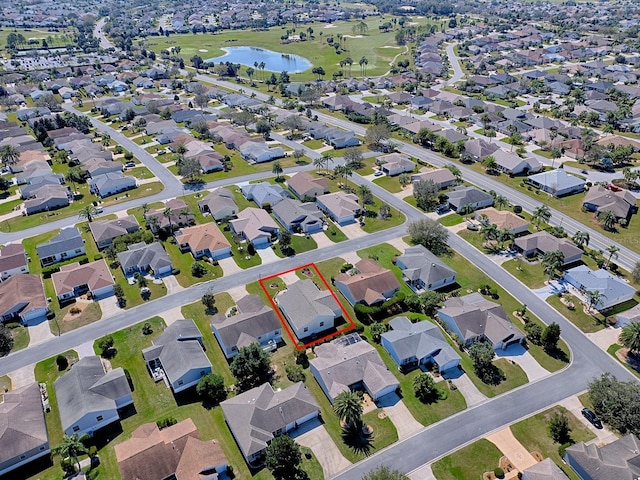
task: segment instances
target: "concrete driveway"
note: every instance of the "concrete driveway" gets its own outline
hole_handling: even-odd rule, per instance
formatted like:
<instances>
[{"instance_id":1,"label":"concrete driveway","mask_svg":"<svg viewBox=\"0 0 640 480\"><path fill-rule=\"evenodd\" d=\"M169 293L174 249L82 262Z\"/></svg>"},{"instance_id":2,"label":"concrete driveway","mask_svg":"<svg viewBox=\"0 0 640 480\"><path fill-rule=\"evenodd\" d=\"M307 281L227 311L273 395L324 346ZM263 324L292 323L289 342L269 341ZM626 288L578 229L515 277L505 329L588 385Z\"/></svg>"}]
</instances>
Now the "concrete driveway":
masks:
<instances>
[{"instance_id":1,"label":"concrete driveway","mask_svg":"<svg viewBox=\"0 0 640 480\"><path fill-rule=\"evenodd\" d=\"M395 393L391 393L381 398L377 403L378 407L382 409L392 422L396 428L398 435L400 439L407 437L423 428L422 424L416 421L399 396Z\"/></svg>"},{"instance_id":2,"label":"concrete driveway","mask_svg":"<svg viewBox=\"0 0 640 480\"><path fill-rule=\"evenodd\" d=\"M586 336L600 348L605 351L613 344L618 343L618 339L622 328L609 327L604 329L597 332L591 333L587 333Z\"/></svg>"},{"instance_id":3,"label":"concrete driveway","mask_svg":"<svg viewBox=\"0 0 640 480\"><path fill-rule=\"evenodd\" d=\"M324 427L318 419L307 423L291 434L298 444L311 449L322 467L325 478L330 478L352 464L342 455Z\"/></svg>"},{"instance_id":4,"label":"concrete driveway","mask_svg":"<svg viewBox=\"0 0 640 480\"><path fill-rule=\"evenodd\" d=\"M281 259L277 256L271 247L256 249L256 250L262 261L262 264L266 264L275 262Z\"/></svg>"},{"instance_id":5,"label":"concrete driveway","mask_svg":"<svg viewBox=\"0 0 640 480\"><path fill-rule=\"evenodd\" d=\"M28 322L27 327L28 331L30 340L29 341L29 346L45 341L54 337L54 336L50 329L49 323L45 316L40 319Z\"/></svg>"},{"instance_id":6,"label":"concrete driveway","mask_svg":"<svg viewBox=\"0 0 640 480\"><path fill-rule=\"evenodd\" d=\"M339 226L343 233L350 239L359 238L368 234L361 228L359 223L355 222L357 223L352 223L347 225Z\"/></svg>"},{"instance_id":7,"label":"concrete driveway","mask_svg":"<svg viewBox=\"0 0 640 480\"><path fill-rule=\"evenodd\" d=\"M531 354L521 345L512 345L506 350L500 349L495 351L498 358L505 358L514 362L520 366L525 372L530 382L543 378L550 374L550 372L540 366Z\"/></svg>"},{"instance_id":8,"label":"concrete driveway","mask_svg":"<svg viewBox=\"0 0 640 480\"><path fill-rule=\"evenodd\" d=\"M486 439L495 444L498 449L512 462L516 469L522 471L536 464L536 460L513 435L509 427L507 427L492 434L486 437Z\"/></svg>"},{"instance_id":9,"label":"concrete driveway","mask_svg":"<svg viewBox=\"0 0 640 480\"><path fill-rule=\"evenodd\" d=\"M317 245L317 248L321 248L330 247L334 244L324 232L318 232L310 235L316 243Z\"/></svg>"},{"instance_id":10,"label":"concrete driveway","mask_svg":"<svg viewBox=\"0 0 640 480\"><path fill-rule=\"evenodd\" d=\"M170 276L163 277L162 280L167 290L167 295L175 293L184 290L184 287L181 286L174 275L168 275Z\"/></svg>"},{"instance_id":11,"label":"concrete driveway","mask_svg":"<svg viewBox=\"0 0 640 480\"><path fill-rule=\"evenodd\" d=\"M11 380L11 386L13 390L17 389L35 382L35 364L31 364L23 367L8 374Z\"/></svg>"},{"instance_id":12,"label":"concrete driveway","mask_svg":"<svg viewBox=\"0 0 640 480\"><path fill-rule=\"evenodd\" d=\"M597 429L582 415L581 411L584 406L581 403L577 396L572 396L560 402L560 405L567 409L570 412L592 432L597 438L587 443L607 444L615 441L618 437L604 425L602 429Z\"/></svg>"},{"instance_id":13,"label":"concrete driveway","mask_svg":"<svg viewBox=\"0 0 640 480\"><path fill-rule=\"evenodd\" d=\"M223 271L224 276L230 275L238 272L242 270L237 264L233 258L234 257L226 257L228 258L219 259L218 262L221 267Z\"/></svg>"},{"instance_id":14,"label":"concrete driveway","mask_svg":"<svg viewBox=\"0 0 640 480\"><path fill-rule=\"evenodd\" d=\"M102 314L101 318L107 318L117 314L121 313L122 309L118 305L116 297L113 295L96 301L100 307Z\"/></svg>"},{"instance_id":15,"label":"concrete driveway","mask_svg":"<svg viewBox=\"0 0 640 480\"><path fill-rule=\"evenodd\" d=\"M487 400L487 397L482 393L477 388L469 378L469 377L460 370L458 374L454 368L449 371L445 372L444 378L451 379L453 383L458 389L463 396L468 407L481 403ZM453 375L455 371L456 375Z\"/></svg>"}]
</instances>

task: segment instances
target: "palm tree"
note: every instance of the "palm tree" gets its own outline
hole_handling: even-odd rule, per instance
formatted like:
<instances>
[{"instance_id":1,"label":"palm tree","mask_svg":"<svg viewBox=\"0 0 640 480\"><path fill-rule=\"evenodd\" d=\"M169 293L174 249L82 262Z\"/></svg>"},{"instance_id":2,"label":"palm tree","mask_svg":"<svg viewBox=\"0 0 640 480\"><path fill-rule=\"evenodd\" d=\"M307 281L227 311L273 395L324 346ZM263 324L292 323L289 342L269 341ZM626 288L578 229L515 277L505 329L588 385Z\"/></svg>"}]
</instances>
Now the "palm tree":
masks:
<instances>
[{"instance_id":1,"label":"palm tree","mask_svg":"<svg viewBox=\"0 0 640 480\"><path fill-rule=\"evenodd\" d=\"M272 173L276 175L276 180L280 180L283 169L279 161L275 160L272 166Z\"/></svg>"},{"instance_id":2,"label":"palm tree","mask_svg":"<svg viewBox=\"0 0 640 480\"><path fill-rule=\"evenodd\" d=\"M506 197L502 195L496 195L494 199L494 204L495 208L500 210L502 209L510 206L510 203Z\"/></svg>"},{"instance_id":3,"label":"palm tree","mask_svg":"<svg viewBox=\"0 0 640 480\"><path fill-rule=\"evenodd\" d=\"M372 196L371 189L366 185L360 185L358 188L358 194L360 197L363 206L367 204L372 203Z\"/></svg>"},{"instance_id":4,"label":"palm tree","mask_svg":"<svg viewBox=\"0 0 640 480\"><path fill-rule=\"evenodd\" d=\"M313 166L317 168L315 169L318 170L323 166L325 162L323 157L318 157L313 159Z\"/></svg>"},{"instance_id":5,"label":"palm tree","mask_svg":"<svg viewBox=\"0 0 640 480\"><path fill-rule=\"evenodd\" d=\"M362 424L362 420L363 408L361 398L357 393L349 391L344 391L337 395L334 402L334 410L340 419L340 420L344 422L346 426L358 426Z\"/></svg>"},{"instance_id":6,"label":"palm tree","mask_svg":"<svg viewBox=\"0 0 640 480\"><path fill-rule=\"evenodd\" d=\"M618 253L620 249L620 248L615 245L611 245L606 248L606 251L609 255L607 263L605 268L608 268L611 262L612 258L618 258Z\"/></svg>"},{"instance_id":7,"label":"palm tree","mask_svg":"<svg viewBox=\"0 0 640 480\"><path fill-rule=\"evenodd\" d=\"M466 217L468 217L474 210L472 205L467 203L463 205L459 208L458 213Z\"/></svg>"},{"instance_id":8,"label":"palm tree","mask_svg":"<svg viewBox=\"0 0 640 480\"><path fill-rule=\"evenodd\" d=\"M617 221L617 218L614 212L609 210L602 212L598 213L597 218L602 225L605 230L612 231L614 228Z\"/></svg>"},{"instance_id":9,"label":"palm tree","mask_svg":"<svg viewBox=\"0 0 640 480\"><path fill-rule=\"evenodd\" d=\"M588 309L590 312L592 308L602 302L606 298L605 294L597 290L593 290L591 291L586 291L585 296L588 302Z\"/></svg>"},{"instance_id":10,"label":"palm tree","mask_svg":"<svg viewBox=\"0 0 640 480\"><path fill-rule=\"evenodd\" d=\"M79 212L78 215L79 219L84 220L86 219L89 223L91 223L98 213L96 207L95 207L91 204L84 206Z\"/></svg>"},{"instance_id":11,"label":"palm tree","mask_svg":"<svg viewBox=\"0 0 640 480\"><path fill-rule=\"evenodd\" d=\"M498 236L498 230L496 225L491 223L484 223L481 228L480 232L483 237L485 242L491 241L492 240L496 240Z\"/></svg>"},{"instance_id":12,"label":"palm tree","mask_svg":"<svg viewBox=\"0 0 640 480\"><path fill-rule=\"evenodd\" d=\"M542 222L547 223L550 219L552 215L550 210L547 205L542 205L535 208L532 215L532 219L536 224L537 229L540 230L540 223Z\"/></svg>"},{"instance_id":13,"label":"palm tree","mask_svg":"<svg viewBox=\"0 0 640 480\"><path fill-rule=\"evenodd\" d=\"M491 118L488 113L483 113L480 118L481 123L482 121L483 127L483 133L486 137L487 128L491 122Z\"/></svg>"},{"instance_id":14,"label":"palm tree","mask_svg":"<svg viewBox=\"0 0 640 480\"><path fill-rule=\"evenodd\" d=\"M108 147L110 144L111 138L109 134L102 134L102 138L101 143L104 147Z\"/></svg>"},{"instance_id":15,"label":"palm tree","mask_svg":"<svg viewBox=\"0 0 640 480\"><path fill-rule=\"evenodd\" d=\"M561 251L558 250L554 251L549 251L544 253L542 260L542 264L544 273L549 276L550 281L554 276L556 271L561 269L564 263L565 256Z\"/></svg>"},{"instance_id":16,"label":"palm tree","mask_svg":"<svg viewBox=\"0 0 640 480\"><path fill-rule=\"evenodd\" d=\"M163 210L163 216L168 219L169 225L169 229L170 233L173 233L172 222L171 217L172 213L173 213L171 208L167 207Z\"/></svg>"},{"instance_id":17,"label":"palm tree","mask_svg":"<svg viewBox=\"0 0 640 480\"><path fill-rule=\"evenodd\" d=\"M59 455L62 459L69 458L74 460L78 467L79 472L81 468L78 456L89 452L81 441L88 436L79 437L76 433L71 436L65 435L61 444L51 449L51 457Z\"/></svg>"},{"instance_id":18,"label":"palm tree","mask_svg":"<svg viewBox=\"0 0 640 480\"><path fill-rule=\"evenodd\" d=\"M183 218L187 219L187 221L184 222L185 225L188 224L188 220L188 219L191 214L190 210L188 208L184 208L180 210L179 214L179 218Z\"/></svg>"},{"instance_id":19,"label":"palm tree","mask_svg":"<svg viewBox=\"0 0 640 480\"><path fill-rule=\"evenodd\" d=\"M629 349L631 353L636 354L640 351L640 322L632 322L627 324L623 327L621 332L619 336L619 342L625 347Z\"/></svg>"},{"instance_id":20,"label":"palm tree","mask_svg":"<svg viewBox=\"0 0 640 480\"><path fill-rule=\"evenodd\" d=\"M20 158L20 153L17 148L12 145L5 145L0 148L0 161L5 165L12 165L18 162Z\"/></svg>"},{"instance_id":21,"label":"palm tree","mask_svg":"<svg viewBox=\"0 0 640 480\"><path fill-rule=\"evenodd\" d=\"M497 162L494 156L492 155L488 155L482 162L482 166L484 167L486 172L490 172L495 170L497 167Z\"/></svg>"},{"instance_id":22,"label":"palm tree","mask_svg":"<svg viewBox=\"0 0 640 480\"><path fill-rule=\"evenodd\" d=\"M584 246L588 245L590 240L590 236L588 232L578 231L576 231L576 232L572 238L573 242L581 248Z\"/></svg>"},{"instance_id":23,"label":"palm tree","mask_svg":"<svg viewBox=\"0 0 640 480\"><path fill-rule=\"evenodd\" d=\"M512 242L515 236L508 228L504 228L498 232L498 240L499 240L501 244L501 248L504 249L504 244L507 242Z\"/></svg>"}]
</instances>

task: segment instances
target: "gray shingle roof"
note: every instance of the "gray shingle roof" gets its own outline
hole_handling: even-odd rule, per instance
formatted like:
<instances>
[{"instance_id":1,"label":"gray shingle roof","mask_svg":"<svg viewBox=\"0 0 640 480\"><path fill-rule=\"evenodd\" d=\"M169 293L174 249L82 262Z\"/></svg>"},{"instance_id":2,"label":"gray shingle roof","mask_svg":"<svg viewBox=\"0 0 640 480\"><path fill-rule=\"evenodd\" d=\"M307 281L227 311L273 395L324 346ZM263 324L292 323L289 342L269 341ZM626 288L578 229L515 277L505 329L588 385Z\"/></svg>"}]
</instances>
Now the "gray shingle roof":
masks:
<instances>
[{"instance_id":1,"label":"gray shingle roof","mask_svg":"<svg viewBox=\"0 0 640 480\"><path fill-rule=\"evenodd\" d=\"M43 258L56 255L73 249L84 248L84 242L77 228L73 227L69 227L60 231L60 233L47 242L36 247L37 253L40 258Z\"/></svg>"},{"instance_id":2,"label":"gray shingle roof","mask_svg":"<svg viewBox=\"0 0 640 480\"><path fill-rule=\"evenodd\" d=\"M566 455L571 458L571 463L577 463L593 479L635 480L640 474L640 440L633 435L628 435L602 447L592 444L586 445L583 441L567 448Z\"/></svg>"},{"instance_id":3,"label":"gray shingle roof","mask_svg":"<svg viewBox=\"0 0 640 480\"><path fill-rule=\"evenodd\" d=\"M117 237L139 230L139 224L136 218L132 214L124 217L113 220L95 222L91 222L89 226L95 241L98 243L108 240L112 240Z\"/></svg>"},{"instance_id":4,"label":"gray shingle roof","mask_svg":"<svg viewBox=\"0 0 640 480\"><path fill-rule=\"evenodd\" d=\"M318 404L301 381L291 386L277 392L267 383L220 403L225 417L236 440L246 458L265 449L270 441L274 438L273 433L319 410Z\"/></svg>"},{"instance_id":5,"label":"gray shingle roof","mask_svg":"<svg viewBox=\"0 0 640 480\"><path fill-rule=\"evenodd\" d=\"M286 313L288 319L299 329L307 325L319 315L329 315L335 318L335 312L340 310L340 306L330 291L326 290L320 290L311 279L305 279L297 282L287 287L287 290L280 293L277 298L279 307Z\"/></svg>"},{"instance_id":6,"label":"gray shingle roof","mask_svg":"<svg viewBox=\"0 0 640 480\"><path fill-rule=\"evenodd\" d=\"M304 225L322 223L324 214L317 208L316 204L311 202L305 203L300 203L294 200L288 199L283 200L273 207L273 213L283 222L285 227L291 227L295 225Z\"/></svg>"},{"instance_id":7,"label":"gray shingle roof","mask_svg":"<svg viewBox=\"0 0 640 480\"><path fill-rule=\"evenodd\" d=\"M132 393L122 368L118 368L105 373L100 357L94 356L88 356L81 359L66 373L54 382L56 394L63 430L67 430L88 413L116 409L116 400Z\"/></svg>"},{"instance_id":8,"label":"gray shingle roof","mask_svg":"<svg viewBox=\"0 0 640 480\"><path fill-rule=\"evenodd\" d=\"M549 458L547 458L542 461L524 470L523 472L528 480L568 480L566 474Z\"/></svg>"},{"instance_id":9,"label":"gray shingle roof","mask_svg":"<svg viewBox=\"0 0 640 480\"><path fill-rule=\"evenodd\" d=\"M141 243L129 245L128 250L117 254L119 262L124 270L137 266L144 269L148 266L156 272L160 269L172 265L171 260L162 246L158 241L150 244Z\"/></svg>"},{"instance_id":10,"label":"gray shingle roof","mask_svg":"<svg viewBox=\"0 0 640 480\"><path fill-rule=\"evenodd\" d=\"M414 281L419 279L426 285L433 284L456 275L456 272L441 261L437 256L421 245L417 245L406 249L404 254L396 260L404 266L403 273L409 280Z\"/></svg>"},{"instance_id":11,"label":"gray shingle roof","mask_svg":"<svg viewBox=\"0 0 640 480\"><path fill-rule=\"evenodd\" d=\"M458 208L467 204L471 204L489 201L492 198L491 195L474 187L464 187L451 191L448 195L449 204L450 203Z\"/></svg>"}]
</instances>

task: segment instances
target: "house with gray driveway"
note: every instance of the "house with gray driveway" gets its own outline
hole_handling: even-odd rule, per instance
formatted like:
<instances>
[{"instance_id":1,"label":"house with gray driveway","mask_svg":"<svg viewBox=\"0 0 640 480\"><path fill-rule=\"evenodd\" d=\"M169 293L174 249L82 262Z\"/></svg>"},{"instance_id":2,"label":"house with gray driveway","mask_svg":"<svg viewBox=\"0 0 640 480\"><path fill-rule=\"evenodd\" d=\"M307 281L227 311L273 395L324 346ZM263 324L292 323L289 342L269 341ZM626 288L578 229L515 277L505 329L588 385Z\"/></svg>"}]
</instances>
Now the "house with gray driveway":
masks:
<instances>
[{"instance_id":1,"label":"house with gray driveway","mask_svg":"<svg viewBox=\"0 0 640 480\"><path fill-rule=\"evenodd\" d=\"M391 153L380 157L375 161L380 166L380 170L388 176L395 176L404 173L413 173L417 165L407 155L399 153Z\"/></svg>"},{"instance_id":2,"label":"house with gray driveway","mask_svg":"<svg viewBox=\"0 0 640 480\"><path fill-rule=\"evenodd\" d=\"M28 273L28 264L25 251L23 246L20 242L13 244L9 244L0 249L0 282L4 281L15 275Z\"/></svg>"},{"instance_id":3,"label":"house with gray driveway","mask_svg":"<svg viewBox=\"0 0 640 480\"><path fill-rule=\"evenodd\" d=\"M265 142L260 142L248 141L240 146L239 151L242 158L250 163L261 163L285 157L285 154L283 148L279 146L271 148Z\"/></svg>"},{"instance_id":4,"label":"house with gray driveway","mask_svg":"<svg viewBox=\"0 0 640 480\"><path fill-rule=\"evenodd\" d=\"M301 381L286 388L274 391L269 382L223 401L220 405L227 424L247 463L257 465L263 458L270 442L277 436L285 434L318 417L319 407L316 401Z\"/></svg>"},{"instance_id":5,"label":"house with gray driveway","mask_svg":"<svg viewBox=\"0 0 640 480\"><path fill-rule=\"evenodd\" d=\"M91 436L98 430L120 420L119 411L125 407L133 404L132 392L123 369L119 367L106 372L100 357L96 356L87 356L82 358L72 366L70 370L55 381L54 385L63 432L70 436L76 434L80 436L87 434Z\"/></svg>"},{"instance_id":6,"label":"house with gray driveway","mask_svg":"<svg viewBox=\"0 0 640 480\"><path fill-rule=\"evenodd\" d=\"M294 174L288 179L286 183L290 190L300 199L304 201L306 199L313 199L321 195L329 193L329 185L327 180L323 178L316 178L307 172L299 172Z\"/></svg>"},{"instance_id":7,"label":"house with gray driveway","mask_svg":"<svg viewBox=\"0 0 640 480\"><path fill-rule=\"evenodd\" d=\"M36 249L37 254L43 267L67 260L82 255L86 253L84 242L78 229L74 227L70 227L61 230L58 234L45 243L37 246Z\"/></svg>"},{"instance_id":8,"label":"house with gray driveway","mask_svg":"<svg viewBox=\"0 0 640 480\"><path fill-rule=\"evenodd\" d=\"M629 434L601 447L594 443L586 444L582 441L567 448L564 459L578 475L583 480L602 480L606 479L625 480L636 480L640 475L640 441L635 435Z\"/></svg>"},{"instance_id":9,"label":"house with gray driveway","mask_svg":"<svg viewBox=\"0 0 640 480\"><path fill-rule=\"evenodd\" d=\"M112 294L115 281L104 259L86 264L74 263L60 267L60 271L55 273L51 276L56 295L59 300L66 300L90 293L94 299L108 296Z\"/></svg>"},{"instance_id":10,"label":"house with gray driveway","mask_svg":"<svg viewBox=\"0 0 640 480\"><path fill-rule=\"evenodd\" d=\"M92 222L88 224L93 237L99 249L108 248L112 243L115 238L138 231L140 226L136 218L131 215L111 220Z\"/></svg>"},{"instance_id":11,"label":"house with gray driveway","mask_svg":"<svg viewBox=\"0 0 640 480\"><path fill-rule=\"evenodd\" d=\"M610 211L614 213L618 219L623 219L628 220L632 213L637 213L636 197L630 191L624 190L616 192L608 189L600 185L595 185L589 189L583 200L583 208L588 211L598 213Z\"/></svg>"},{"instance_id":12,"label":"house with gray driveway","mask_svg":"<svg viewBox=\"0 0 640 480\"><path fill-rule=\"evenodd\" d=\"M273 207L286 198L291 198L290 194L282 186L271 184L267 182L261 182L259 183L243 185L241 188L242 193L248 200L252 200L261 208L267 205Z\"/></svg>"},{"instance_id":13,"label":"house with gray driveway","mask_svg":"<svg viewBox=\"0 0 640 480\"><path fill-rule=\"evenodd\" d=\"M604 269L592 270L585 265L580 265L566 271L564 275L564 280L584 294L587 292L600 292L601 298L593 307L600 311L605 310L632 299L636 293L636 289L627 283L619 279Z\"/></svg>"},{"instance_id":14,"label":"house with gray driveway","mask_svg":"<svg viewBox=\"0 0 640 480\"><path fill-rule=\"evenodd\" d=\"M0 424L2 428L0 432L0 475L4 475L32 461L50 454L50 447L39 385L35 382L3 394L0 404Z\"/></svg>"},{"instance_id":15,"label":"house with gray driveway","mask_svg":"<svg viewBox=\"0 0 640 480\"><path fill-rule=\"evenodd\" d=\"M453 210L459 213L461 211L462 207L469 206L474 210L487 207L492 206L494 200L491 195L474 187L460 187L455 189L447 194L449 204Z\"/></svg>"},{"instance_id":16,"label":"house with gray driveway","mask_svg":"<svg viewBox=\"0 0 640 480\"><path fill-rule=\"evenodd\" d=\"M374 347L365 341L356 333L352 333L315 347L316 358L310 360L310 369L316 380L332 404L339 394L345 391L364 389L375 402L387 394L395 392L399 385L397 378L388 370L384 362Z\"/></svg>"},{"instance_id":17,"label":"house with gray driveway","mask_svg":"<svg viewBox=\"0 0 640 480\"><path fill-rule=\"evenodd\" d=\"M210 192L208 195L198 202L198 205L202 213L208 213L217 221L235 217L239 210L232 192L226 188L218 187Z\"/></svg>"},{"instance_id":18,"label":"house with gray driveway","mask_svg":"<svg viewBox=\"0 0 640 480\"><path fill-rule=\"evenodd\" d=\"M564 169L556 169L535 174L530 176L525 179L525 183L530 185L553 196L558 197L584 191L586 181L574 175L566 173Z\"/></svg>"},{"instance_id":19,"label":"house with gray driveway","mask_svg":"<svg viewBox=\"0 0 640 480\"><path fill-rule=\"evenodd\" d=\"M334 321L343 315L341 307L330 290L320 290L311 279L297 281L276 295L275 300L294 333L298 339L311 337L334 327Z\"/></svg>"},{"instance_id":20,"label":"house with gray driveway","mask_svg":"<svg viewBox=\"0 0 640 480\"><path fill-rule=\"evenodd\" d=\"M118 260L123 271L126 277L139 273L144 275L151 271L156 278L170 274L173 268L171 260L169 256L164 249L161 243L155 242L148 244L142 242L129 245L127 250L117 254Z\"/></svg>"},{"instance_id":21,"label":"house with gray driveway","mask_svg":"<svg viewBox=\"0 0 640 480\"><path fill-rule=\"evenodd\" d=\"M424 166L419 173L410 176L412 184L422 181L426 181L430 180L434 182L439 189L448 188L456 184L457 179L448 168L430 169L424 169Z\"/></svg>"},{"instance_id":22,"label":"house with gray driveway","mask_svg":"<svg viewBox=\"0 0 640 480\"><path fill-rule=\"evenodd\" d=\"M364 210L358 203L358 197L354 194L341 191L318 196L316 202L319 208L329 216L332 220L341 225L353 223L356 221L356 217Z\"/></svg>"},{"instance_id":23,"label":"house with gray driveway","mask_svg":"<svg viewBox=\"0 0 640 480\"><path fill-rule=\"evenodd\" d=\"M516 238L514 244L516 250L520 251L523 256L528 257L532 257L536 255L543 255L548 252L559 251L563 253L564 257L563 266L569 265L576 262L580 261L583 251L571 241L565 238L558 238L545 231L541 231L532 234Z\"/></svg>"},{"instance_id":24,"label":"house with gray driveway","mask_svg":"<svg viewBox=\"0 0 640 480\"><path fill-rule=\"evenodd\" d=\"M28 322L45 316L49 309L47 300L45 294L43 282L41 275L33 274L22 274L13 276L0 284L0 322L6 322L18 320L24 324Z\"/></svg>"},{"instance_id":25,"label":"house with gray driveway","mask_svg":"<svg viewBox=\"0 0 640 480\"><path fill-rule=\"evenodd\" d=\"M423 365L436 364L440 373L459 366L461 358L451 345L447 342L438 326L427 320L412 323L407 317L401 316L393 319L389 322L390 330L381 335L381 344L393 359L402 371L406 371Z\"/></svg>"},{"instance_id":26,"label":"house with gray driveway","mask_svg":"<svg viewBox=\"0 0 640 480\"><path fill-rule=\"evenodd\" d=\"M512 324L503 308L498 304L485 299L481 294L476 292L462 297L452 297L445 301L444 306L438 310L438 317L447 327L449 331L457 335L466 347L476 341L489 341L495 350L506 349L511 345L523 343L525 337L517 327Z\"/></svg>"},{"instance_id":27,"label":"house with gray driveway","mask_svg":"<svg viewBox=\"0 0 640 480\"><path fill-rule=\"evenodd\" d=\"M254 247L259 248L269 247L271 241L279 236L279 228L277 224L269 214L264 210L257 208L249 207L238 213L237 218L229 222L231 229L238 235L254 245Z\"/></svg>"},{"instance_id":28,"label":"house with gray driveway","mask_svg":"<svg viewBox=\"0 0 640 480\"><path fill-rule=\"evenodd\" d=\"M440 258L421 245L417 245L406 249L404 254L396 258L396 264L402 271L405 282L414 290L418 292L426 290L437 290L455 283L457 273L443 262Z\"/></svg>"},{"instance_id":29,"label":"house with gray driveway","mask_svg":"<svg viewBox=\"0 0 640 480\"><path fill-rule=\"evenodd\" d=\"M120 173L105 173L107 174L98 175L89 181L90 191L96 195L103 198L123 192L133 189L137 187L136 179L132 176L124 176Z\"/></svg>"},{"instance_id":30,"label":"house with gray driveway","mask_svg":"<svg viewBox=\"0 0 640 480\"><path fill-rule=\"evenodd\" d=\"M227 258L231 253L231 245L218 226L214 223L206 223L181 229L175 234L175 238L182 252L190 251L195 259L198 259L207 256L214 259Z\"/></svg>"},{"instance_id":31,"label":"house with gray driveway","mask_svg":"<svg viewBox=\"0 0 640 480\"><path fill-rule=\"evenodd\" d=\"M372 259L361 259L350 272L341 273L335 277L335 286L345 297L351 305L362 303L369 306L384 302L394 296L396 292L400 289L400 284L395 275L392 271L381 266Z\"/></svg>"},{"instance_id":32,"label":"house with gray driveway","mask_svg":"<svg viewBox=\"0 0 640 480\"><path fill-rule=\"evenodd\" d=\"M194 386L205 376L212 372L212 366L203 349L201 333L193 320L178 320L166 327L163 333L153 341L153 345L141 351L150 373L156 382L165 380L175 394Z\"/></svg>"},{"instance_id":33,"label":"house with gray driveway","mask_svg":"<svg viewBox=\"0 0 640 480\"><path fill-rule=\"evenodd\" d=\"M233 358L238 352L240 348L256 343L270 350L274 350L282 339L282 325L275 311L264 303L258 295L248 295L238 300L236 307L237 313L228 316L223 313L219 313L211 317L211 328L221 348L227 359Z\"/></svg>"},{"instance_id":34,"label":"house with gray driveway","mask_svg":"<svg viewBox=\"0 0 640 480\"><path fill-rule=\"evenodd\" d=\"M313 202L301 203L291 199L285 199L273 207L272 212L274 216L289 232L309 234L321 232L325 223L323 219L324 215Z\"/></svg>"}]
</instances>

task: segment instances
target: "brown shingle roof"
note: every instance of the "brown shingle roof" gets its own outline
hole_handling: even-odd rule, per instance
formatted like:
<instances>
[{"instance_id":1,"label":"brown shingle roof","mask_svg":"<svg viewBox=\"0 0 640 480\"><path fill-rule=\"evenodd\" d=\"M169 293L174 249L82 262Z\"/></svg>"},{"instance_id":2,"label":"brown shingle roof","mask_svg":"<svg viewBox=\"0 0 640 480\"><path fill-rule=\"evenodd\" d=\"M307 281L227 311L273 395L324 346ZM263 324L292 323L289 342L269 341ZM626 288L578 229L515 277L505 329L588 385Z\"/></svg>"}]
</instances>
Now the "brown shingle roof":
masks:
<instances>
[{"instance_id":1,"label":"brown shingle roof","mask_svg":"<svg viewBox=\"0 0 640 480\"><path fill-rule=\"evenodd\" d=\"M23 303L27 305L23 309L28 309L43 308L47 306L42 280L39 275L29 274L21 274L13 276L4 282L0 284L0 315Z\"/></svg>"},{"instance_id":2,"label":"brown shingle roof","mask_svg":"<svg viewBox=\"0 0 640 480\"><path fill-rule=\"evenodd\" d=\"M55 273L51 276L57 296L73 291L75 286L88 285L90 291L94 291L106 287L115 283L105 260L102 259L82 266L79 262L63 266L59 272Z\"/></svg>"},{"instance_id":3,"label":"brown shingle roof","mask_svg":"<svg viewBox=\"0 0 640 480\"><path fill-rule=\"evenodd\" d=\"M230 248L230 244L215 223L208 223L182 229L181 234L177 236L178 242L182 245L188 244L192 252L200 251L208 248L211 253L227 248Z\"/></svg>"},{"instance_id":4,"label":"brown shingle roof","mask_svg":"<svg viewBox=\"0 0 640 480\"><path fill-rule=\"evenodd\" d=\"M381 267L378 263L371 259L363 259L354 265L360 273L351 276L346 272L335 277L335 281L344 284L349 290L357 302L364 300L367 304L375 303L376 300L384 299L383 292L399 289L400 285L398 280L391 270Z\"/></svg>"}]
</instances>

